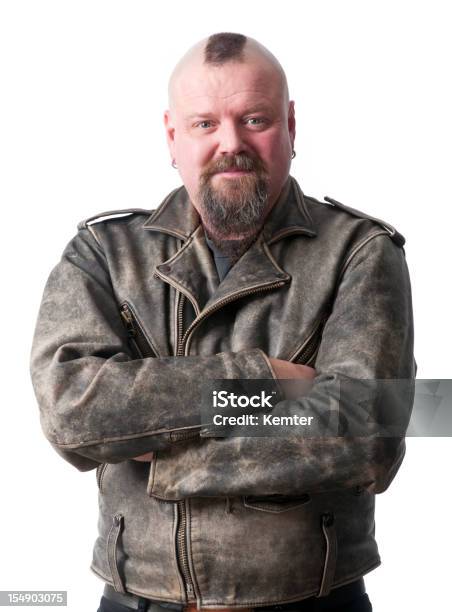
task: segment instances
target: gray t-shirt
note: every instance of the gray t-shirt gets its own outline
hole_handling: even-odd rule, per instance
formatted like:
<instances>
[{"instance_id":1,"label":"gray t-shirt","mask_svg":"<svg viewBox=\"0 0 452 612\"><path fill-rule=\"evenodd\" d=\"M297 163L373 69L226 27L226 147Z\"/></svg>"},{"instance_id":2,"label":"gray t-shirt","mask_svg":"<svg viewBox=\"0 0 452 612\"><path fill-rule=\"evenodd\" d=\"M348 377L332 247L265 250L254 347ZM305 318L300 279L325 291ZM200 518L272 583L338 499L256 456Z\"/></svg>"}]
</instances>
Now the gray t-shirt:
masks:
<instances>
[{"instance_id":1,"label":"gray t-shirt","mask_svg":"<svg viewBox=\"0 0 452 612\"><path fill-rule=\"evenodd\" d=\"M232 266L229 258L225 255L214 245L205 232L204 232L207 244L213 256L220 282L225 278ZM194 320L196 316L193 306L187 298L184 303L183 316L183 329L186 330Z\"/></svg>"},{"instance_id":2,"label":"gray t-shirt","mask_svg":"<svg viewBox=\"0 0 452 612\"><path fill-rule=\"evenodd\" d=\"M207 244L213 254L215 263L220 281L221 282L225 277L231 268L232 266L228 256L223 254L214 244L210 239L205 232L205 236Z\"/></svg>"}]
</instances>

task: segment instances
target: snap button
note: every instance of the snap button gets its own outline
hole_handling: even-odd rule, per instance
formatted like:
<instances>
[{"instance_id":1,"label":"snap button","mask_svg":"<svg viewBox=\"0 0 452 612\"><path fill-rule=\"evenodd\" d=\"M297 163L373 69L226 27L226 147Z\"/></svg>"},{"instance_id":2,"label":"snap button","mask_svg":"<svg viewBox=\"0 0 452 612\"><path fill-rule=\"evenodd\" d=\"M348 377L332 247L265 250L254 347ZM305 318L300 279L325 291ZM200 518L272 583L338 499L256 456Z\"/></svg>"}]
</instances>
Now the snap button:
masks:
<instances>
[{"instance_id":1,"label":"snap button","mask_svg":"<svg viewBox=\"0 0 452 612\"><path fill-rule=\"evenodd\" d=\"M170 272L171 270L171 266L167 264L164 264L160 266L159 267L158 269L163 273L166 274Z\"/></svg>"}]
</instances>

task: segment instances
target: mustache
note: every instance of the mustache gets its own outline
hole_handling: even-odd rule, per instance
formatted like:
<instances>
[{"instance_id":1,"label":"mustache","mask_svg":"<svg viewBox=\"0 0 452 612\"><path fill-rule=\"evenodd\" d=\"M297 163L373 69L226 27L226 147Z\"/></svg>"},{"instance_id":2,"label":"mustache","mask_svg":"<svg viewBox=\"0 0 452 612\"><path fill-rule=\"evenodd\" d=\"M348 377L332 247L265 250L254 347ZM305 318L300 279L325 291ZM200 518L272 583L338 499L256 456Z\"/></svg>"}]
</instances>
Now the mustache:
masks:
<instances>
[{"instance_id":1,"label":"mustache","mask_svg":"<svg viewBox=\"0 0 452 612\"><path fill-rule=\"evenodd\" d=\"M258 158L253 158L245 154L235 154L222 157L210 163L202 173L201 178L206 182L210 177L219 172L223 172L233 170L239 170L254 171L261 175L267 175L265 164Z\"/></svg>"}]
</instances>

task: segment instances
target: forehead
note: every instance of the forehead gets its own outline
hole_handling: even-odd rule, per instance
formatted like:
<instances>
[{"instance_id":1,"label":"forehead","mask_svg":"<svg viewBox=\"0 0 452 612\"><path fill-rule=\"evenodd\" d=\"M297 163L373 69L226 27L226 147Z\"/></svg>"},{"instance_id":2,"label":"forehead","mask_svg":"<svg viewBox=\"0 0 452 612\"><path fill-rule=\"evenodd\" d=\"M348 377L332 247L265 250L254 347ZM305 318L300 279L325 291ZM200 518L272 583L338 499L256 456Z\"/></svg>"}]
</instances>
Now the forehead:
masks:
<instances>
[{"instance_id":1,"label":"forehead","mask_svg":"<svg viewBox=\"0 0 452 612\"><path fill-rule=\"evenodd\" d=\"M173 85L173 105L177 111L185 114L213 106L222 107L239 107L245 104L260 104L276 107L282 105L284 100L282 79L277 70L273 67L261 62L228 62L220 67L196 63L185 67L175 80Z\"/></svg>"}]
</instances>

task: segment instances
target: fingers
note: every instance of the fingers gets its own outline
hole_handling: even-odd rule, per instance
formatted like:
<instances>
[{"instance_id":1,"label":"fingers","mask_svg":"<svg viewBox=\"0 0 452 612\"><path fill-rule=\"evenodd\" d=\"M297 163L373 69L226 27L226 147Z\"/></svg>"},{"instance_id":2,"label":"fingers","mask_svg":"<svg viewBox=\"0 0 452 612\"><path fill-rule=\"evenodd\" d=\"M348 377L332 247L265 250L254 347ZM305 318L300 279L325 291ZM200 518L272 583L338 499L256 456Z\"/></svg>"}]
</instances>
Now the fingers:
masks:
<instances>
[{"instance_id":1,"label":"fingers","mask_svg":"<svg viewBox=\"0 0 452 612\"><path fill-rule=\"evenodd\" d=\"M149 462L153 460L153 452L148 452L148 453L141 455L137 457L133 458L133 460L138 461L145 462Z\"/></svg>"}]
</instances>

